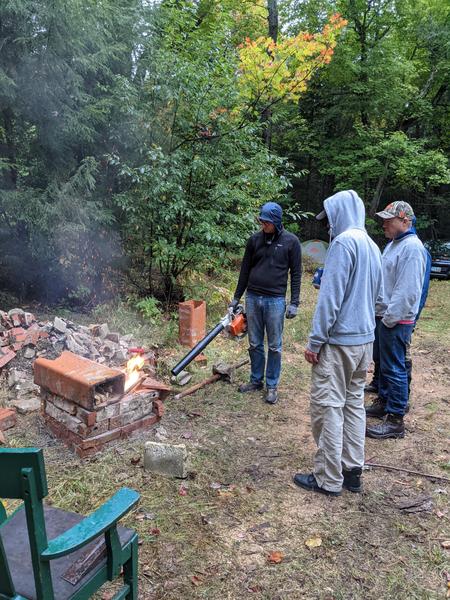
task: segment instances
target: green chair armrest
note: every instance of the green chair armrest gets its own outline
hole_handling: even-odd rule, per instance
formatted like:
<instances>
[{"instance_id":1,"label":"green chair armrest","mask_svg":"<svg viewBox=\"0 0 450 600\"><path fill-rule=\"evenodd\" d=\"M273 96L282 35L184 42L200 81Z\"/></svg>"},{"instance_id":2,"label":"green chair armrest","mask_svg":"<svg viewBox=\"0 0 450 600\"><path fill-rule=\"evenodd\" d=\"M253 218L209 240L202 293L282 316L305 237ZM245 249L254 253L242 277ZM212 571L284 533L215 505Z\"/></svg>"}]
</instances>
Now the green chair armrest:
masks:
<instances>
[{"instance_id":1,"label":"green chair armrest","mask_svg":"<svg viewBox=\"0 0 450 600\"><path fill-rule=\"evenodd\" d=\"M113 496L94 512L76 525L59 536L49 541L47 548L41 555L42 559L48 561L64 556L72 552L85 545L106 531L112 526L136 505L140 497L136 491L128 488L122 488Z\"/></svg>"}]
</instances>

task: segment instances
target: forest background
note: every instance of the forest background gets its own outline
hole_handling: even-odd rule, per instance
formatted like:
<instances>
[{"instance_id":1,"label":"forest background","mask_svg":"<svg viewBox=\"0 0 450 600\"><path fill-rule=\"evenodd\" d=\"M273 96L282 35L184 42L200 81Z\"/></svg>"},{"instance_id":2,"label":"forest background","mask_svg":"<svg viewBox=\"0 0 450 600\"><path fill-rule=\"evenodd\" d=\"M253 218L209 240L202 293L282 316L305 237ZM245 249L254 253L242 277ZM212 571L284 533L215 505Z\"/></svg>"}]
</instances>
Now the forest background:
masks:
<instances>
[{"instance_id":1,"label":"forest background","mask_svg":"<svg viewBox=\"0 0 450 600\"><path fill-rule=\"evenodd\" d=\"M340 189L354 188L366 202L369 231L377 238L380 229L372 217L379 206L401 198L415 207L422 238L450 239L449 132L450 24L448 3L438 0L159 0L3 0L0 6L0 286L23 299L88 307L120 295L133 299L150 315L159 300L167 305L189 295L186 283L193 274L213 274L234 266L248 235L256 229L257 207L272 199L284 207L286 226L303 240L323 236L311 217L327 196Z\"/></svg>"}]
</instances>

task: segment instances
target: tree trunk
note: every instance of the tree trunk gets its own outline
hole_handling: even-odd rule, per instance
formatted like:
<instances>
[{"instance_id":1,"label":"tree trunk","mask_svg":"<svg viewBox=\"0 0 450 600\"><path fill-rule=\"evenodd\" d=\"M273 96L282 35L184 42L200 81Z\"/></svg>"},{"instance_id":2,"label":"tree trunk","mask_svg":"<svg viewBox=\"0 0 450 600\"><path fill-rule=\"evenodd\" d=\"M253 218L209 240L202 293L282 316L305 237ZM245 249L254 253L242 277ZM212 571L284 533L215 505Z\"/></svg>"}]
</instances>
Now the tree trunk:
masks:
<instances>
[{"instance_id":1,"label":"tree trunk","mask_svg":"<svg viewBox=\"0 0 450 600\"><path fill-rule=\"evenodd\" d=\"M378 209L379 204L386 180L388 172L389 164L387 160L382 172L377 182L377 185L372 200L369 211L370 216L374 216Z\"/></svg>"},{"instance_id":2,"label":"tree trunk","mask_svg":"<svg viewBox=\"0 0 450 600\"><path fill-rule=\"evenodd\" d=\"M268 18L268 31L269 35L276 44L277 41L279 24L277 0L267 0ZM263 133L264 142L270 150L272 143L272 127L271 118L272 112L269 107L262 112L261 119L262 123L265 125Z\"/></svg>"},{"instance_id":3,"label":"tree trunk","mask_svg":"<svg viewBox=\"0 0 450 600\"><path fill-rule=\"evenodd\" d=\"M2 110L4 134L4 142L0 144L0 156L5 157L8 161L9 165L8 168L4 169L1 179L3 180L2 185L3 189L15 189L17 182L17 169L15 165L16 157L14 143L14 128L13 121L14 115L10 108Z\"/></svg>"}]
</instances>

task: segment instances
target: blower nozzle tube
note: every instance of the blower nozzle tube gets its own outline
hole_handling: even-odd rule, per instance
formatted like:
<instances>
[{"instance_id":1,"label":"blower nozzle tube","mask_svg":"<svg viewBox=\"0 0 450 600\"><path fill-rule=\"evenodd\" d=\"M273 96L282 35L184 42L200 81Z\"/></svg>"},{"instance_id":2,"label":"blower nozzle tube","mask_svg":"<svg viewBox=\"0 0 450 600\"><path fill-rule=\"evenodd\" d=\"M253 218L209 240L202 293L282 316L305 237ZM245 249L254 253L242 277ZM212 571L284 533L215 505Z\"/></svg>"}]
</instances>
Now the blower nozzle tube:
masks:
<instances>
[{"instance_id":1,"label":"blower nozzle tube","mask_svg":"<svg viewBox=\"0 0 450 600\"><path fill-rule=\"evenodd\" d=\"M171 370L172 375L176 376L191 363L194 358L199 355L206 346L225 328L226 324L223 320L215 326L210 332L192 348L188 354L184 356L182 360Z\"/></svg>"}]
</instances>

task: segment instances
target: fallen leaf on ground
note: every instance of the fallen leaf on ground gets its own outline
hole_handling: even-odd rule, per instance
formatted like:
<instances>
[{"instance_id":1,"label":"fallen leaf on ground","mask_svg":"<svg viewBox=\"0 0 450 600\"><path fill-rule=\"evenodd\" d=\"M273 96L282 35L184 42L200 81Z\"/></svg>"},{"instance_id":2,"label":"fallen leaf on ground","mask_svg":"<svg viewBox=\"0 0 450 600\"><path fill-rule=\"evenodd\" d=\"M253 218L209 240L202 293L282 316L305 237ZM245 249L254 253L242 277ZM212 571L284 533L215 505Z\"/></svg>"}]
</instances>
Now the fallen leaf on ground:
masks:
<instances>
[{"instance_id":1,"label":"fallen leaf on ground","mask_svg":"<svg viewBox=\"0 0 450 600\"><path fill-rule=\"evenodd\" d=\"M160 534L160 529L158 528L152 528L150 532L151 534L155 536L159 536Z\"/></svg>"},{"instance_id":2,"label":"fallen leaf on ground","mask_svg":"<svg viewBox=\"0 0 450 600\"><path fill-rule=\"evenodd\" d=\"M322 539L319 537L313 537L306 540L305 541L305 545L309 548L311 548L318 547L322 545Z\"/></svg>"},{"instance_id":3,"label":"fallen leaf on ground","mask_svg":"<svg viewBox=\"0 0 450 600\"><path fill-rule=\"evenodd\" d=\"M445 549L450 549L450 540L446 540L441 542L441 546Z\"/></svg>"},{"instance_id":4,"label":"fallen leaf on ground","mask_svg":"<svg viewBox=\"0 0 450 600\"><path fill-rule=\"evenodd\" d=\"M188 495L187 494L187 490L182 484L179 489L179 495L184 496Z\"/></svg>"},{"instance_id":5,"label":"fallen leaf on ground","mask_svg":"<svg viewBox=\"0 0 450 600\"><path fill-rule=\"evenodd\" d=\"M202 578L196 575L195 575L191 577L191 581L193 585L198 586L203 582Z\"/></svg>"},{"instance_id":6,"label":"fallen leaf on ground","mask_svg":"<svg viewBox=\"0 0 450 600\"><path fill-rule=\"evenodd\" d=\"M281 563L284 558L284 556L282 552L278 551L273 551L267 556L267 561L272 564L277 564Z\"/></svg>"}]
</instances>

